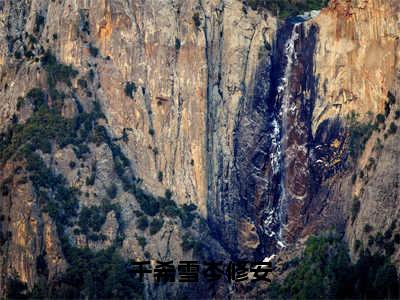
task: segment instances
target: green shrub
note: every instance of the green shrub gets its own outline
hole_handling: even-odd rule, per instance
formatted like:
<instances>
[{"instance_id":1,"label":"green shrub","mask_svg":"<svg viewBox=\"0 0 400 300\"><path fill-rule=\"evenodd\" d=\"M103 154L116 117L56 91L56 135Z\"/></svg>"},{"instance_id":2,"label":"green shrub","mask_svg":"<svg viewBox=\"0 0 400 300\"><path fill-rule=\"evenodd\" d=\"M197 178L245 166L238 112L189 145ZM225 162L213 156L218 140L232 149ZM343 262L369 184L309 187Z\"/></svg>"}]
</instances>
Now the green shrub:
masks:
<instances>
[{"instance_id":1,"label":"green shrub","mask_svg":"<svg viewBox=\"0 0 400 300\"><path fill-rule=\"evenodd\" d=\"M162 182L163 180L163 172L159 171L157 177L159 182Z\"/></svg>"},{"instance_id":2,"label":"green shrub","mask_svg":"<svg viewBox=\"0 0 400 300\"><path fill-rule=\"evenodd\" d=\"M136 84L133 82L127 82L125 85L125 90L124 88L125 94L125 95L133 99L135 92L136 94L137 89Z\"/></svg>"},{"instance_id":3,"label":"green shrub","mask_svg":"<svg viewBox=\"0 0 400 300\"><path fill-rule=\"evenodd\" d=\"M143 215L139 217L137 221L137 228L143 231L147 228L148 228L149 224L148 219L145 215Z\"/></svg>"},{"instance_id":4,"label":"green shrub","mask_svg":"<svg viewBox=\"0 0 400 300\"><path fill-rule=\"evenodd\" d=\"M391 122L388 132L390 134L395 134L397 131L397 125L393 122Z\"/></svg>"},{"instance_id":5,"label":"green shrub","mask_svg":"<svg viewBox=\"0 0 400 300\"><path fill-rule=\"evenodd\" d=\"M22 58L22 56L21 52L17 51L14 53L15 60L16 59L18 60Z\"/></svg>"},{"instance_id":6,"label":"green shrub","mask_svg":"<svg viewBox=\"0 0 400 300\"><path fill-rule=\"evenodd\" d=\"M387 97L387 101L385 103L385 108L384 106L385 112L385 116L387 116L389 115L391 110L391 106L394 104L396 99L395 98L393 94L389 91L388 92Z\"/></svg>"},{"instance_id":7,"label":"green shrub","mask_svg":"<svg viewBox=\"0 0 400 300\"><path fill-rule=\"evenodd\" d=\"M167 200L171 200L173 195L172 191L170 189L166 189L165 193L165 197Z\"/></svg>"},{"instance_id":8,"label":"green shrub","mask_svg":"<svg viewBox=\"0 0 400 300\"><path fill-rule=\"evenodd\" d=\"M201 25L201 21L200 16L198 12L195 12L192 17L194 23L196 27L197 28L199 29Z\"/></svg>"},{"instance_id":9,"label":"green shrub","mask_svg":"<svg viewBox=\"0 0 400 300\"><path fill-rule=\"evenodd\" d=\"M394 241L390 241L384 244L385 253L387 256L391 256L395 252Z\"/></svg>"},{"instance_id":10,"label":"green shrub","mask_svg":"<svg viewBox=\"0 0 400 300\"><path fill-rule=\"evenodd\" d=\"M95 163L93 163L91 167L91 172L92 172L90 176L86 178L86 185L90 186L94 185L96 177L97 169L97 164Z\"/></svg>"},{"instance_id":11,"label":"green shrub","mask_svg":"<svg viewBox=\"0 0 400 300\"><path fill-rule=\"evenodd\" d=\"M35 24L34 31L35 32L37 33L41 31L41 29L45 23L45 17L39 14L36 14L35 20Z\"/></svg>"},{"instance_id":12,"label":"green shrub","mask_svg":"<svg viewBox=\"0 0 400 300\"><path fill-rule=\"evenodd\" d=\"M357 173L354 173L351 178L352 185L353 184L355 184L357 177Z\"/></svg>"},{"instance_id":13,"label":"green shrub","mask_svg":"<svg viewBox=\"0 0 400 300\"><path fill-rule=\"evenodd\" d=\"M394 241L396 244L400 244L400 234L398 233L396 233L394 237Z\"/></svg>"},{"instance_id":14,"label":"green shrub","mask_svg":"<svg viewBox=\"0 0 400 300\"><path fill-rule=\"evenodd\" d=\"M150 226L149 230L151 235L155 235L157 233L162 229L164 222L163 220L158 218L154 218L150 224Z\"/></svg>"},{"instance_id":15,"label":"green shrub","mask_svg":"<svg viewBox=\"0 0 400 300\"><path fill-rule=\"evenodd\" d=\"M76 167L76 163L74 161L70 161L69 164L70 169L74 169Z\"/></svg>"},{"instance_id":16,"label":"green shrub","mask_svg":"<svg viewBox=\"0 0 400 300\"><path fill-rule=\"evenodd\" d=\"M156 146L153 150L153 153L156 157L159 153L159 151L157 147Z\"/></svg>"},{"instance_id":17,"label":"green shrub","mask_svg":"<svg viewBox=\"0 0 400 300\"><path fill-rule=\"evenodd\" d=\"M113 184L109 187L108 187L106 191L108 196L112 199L113 199L117 196L118 190L116 185L114 184Z\"/></svg>"},{"instance_id":18,"label":"green shrub","mask_svg":"<svg viewBox=\"0 0 400 300\"><path fill-rule=\"evenodd\" d=\"M188 213L191 212L195 211L197 208L197 207L195 204L191 203L192 204L186 204L186 202L183 206L184 211Z\"/></svg>"},{"instance_id":19,"label":"green shrub","mask_svg":"<svg viewBox=\"0 0 400 300\"><path fill-rule=\"evenodd\" d=\"M90 54L94 57L97 57L99 53L99 49L91 44L89 44L89 50Z\"/></svg>"},{"instance_id":20,"label":"green shrub","mask_svg":"<svg viewBox=\"0 0 400 300\"><path fill-rule=\"evenodd\" d=\"M191 226L192 226L194 220L196 216L195 215L191 213L184 212L180 214L180 216L183 228L187 228Z\"/></svg>"},{"instance_id":21,"label":"green shrub","mask_svg":"<svg viewBox=\"0 0 400 300\"><path fill-rule=\"evenodd\" d=\"M382 247L384 246L384 237L382 233L380 232L378 232L375 237L375 244L376 242L377 246Z\"/></svg>"},{"instance_id":22,"label":"green shrub","mask_svg":"<svg viewBox=\"0 0 400 300\"><path fill-rule=\"evenodd\" d=\"M175 49L178 50L181 48L181 43L180 39L176 38L175 43Z\"/></svg>"},{"instance_id":23,"label":"green shrub","mask_svg":"<svg viewBox=\"0 0 400 300\"><path fill-rule=\"evenodd\" d=\"M88 86L88 84L86 80L82 78L81 78L79 79L78 80L78 84L82 89L86 89Z\"/></svg>"},{"instance_id":24,"label":"green shrub","mask_svg":"<svg viewBox=\"0 0 400 300\"><path fill-rule=\"evenodd\" d=\"M356 252L361 248L362 244L363 243L359 240L356 240L355 242L354 249Z\"/></svg>"},{"instance_id":25,"label":"green shrub","mask_svg":"<svg viewBox=\"0 0 400 300\"><path fill-rule=\"evenodd\" d=\"M384 123L385 121L385 116L382 114L378 114L376 117L377 124L378 123Z\"/></svg>"},{"instance_id":26,"label":"green shrub","mask_svg":"<svg viewBox=\"0 0 400 300\"><path fill-rule=\"evenodd\" d=\"M186 252L194 248L195 244L196 244L194 240L190 235L186 233L182 237L182 241L181 246L183 251Z\"/></svg>"},{"instance_id":27,"label":"green shrub","mask_svg":"<svg viewBox=\"0 0 400 300\"><path fill-rule=\"evenodd\" d=\"M387 102L390 104L388 105L392 105L395 104L396 100L395 96L389 91L388 90L387 97Z\"/></svg>"},{"instance_id":28,"label":"green shrub","mask_svg":"<svg viewBox=\"0 0 400 300\"><path fill-rule=\"evenodd\" d=\"M107 240L107 237L103 234L91 233L87 235L88 240L97 242L98 241L103 241Z\"/></svg>"},{"instance_id":29,"label":"green shrub","mask_svg":"<svg viewBox=\"0 0 400 300\"><path fill-rule=\"evenodd\" d=\"M138 201L143 212L150 216L155 216L160 210L160 204L158 200L156 198L140 189L136 191L135 192L135 196Z\"/></svg>"},{"instance_id":30,"label":"green shrub","mask_svg":"<svg viewBox=\"0 0 400 300\"><path fill-rule=\"evenodd\" d=\"M384 239L387 240L391 239L393 235L393 230L392 228L388 228L385 232L384 235Z\"/></svg>"},{"instance_id":31,"label":"green shrub","mask_svg":"<svg viewBox=\"0 0 400 300\"><path fill-rule=\"evenodd\" d=\"M19 111L21 109L25 102L25 99L22 97L18 97L16 107L17 111Z\"/></svg>"},{"instance_id":32,"label":"green shrub","mask_svg":"<svg viewBox=\"0 0 400 300\"><path fill-rule=\"evenodd\" d=\"M101 230L101 228L105 222L106 218L106 216L104 212L101 208L97 206L93 206L89 207L84 206L81 211L79 217L78 224L80 227L83 234L88 234L90 230L97 232Z\"/></svg>"},{"instance_id":33,"label":"green shrub","mask_svg":"<svg viewBox=\"0 0 400 300\"><path fill-rule=\"evenodd\" d=\"M373 228L370 224L366 224L364 227L364 232L366 233L370 233L373 229Z\"/></svg>"},{"instance_id":34,"label":"green shrub","mask_svg":"<svg viewBox=\"0 0 400 300\"><path fill-rule=\"evenodd\" d=\"M372 246L375 242L374 237L373 236L369 236L368 239L368 246Z\"/></svg>"},{"instance_id":35,"label":"green shrub","mask_svg":"<svg viewBox=\"0 0 400 300\"><path fill-rule=\"evenodd\" d=\"M136 238L139 244L142 247L143 251L146 245L147 245L147 241L145 237L141 236L137 236Z\"/></svg>"},{"instance_id":36,"label":"green shrub","mask_svg":"<svg viewBox=\"0 0 400 300\"><path fill-rule=\"evenodd\" d=\"M161 207L161 209L165 215L171 217L175 218L176 217L181 216L181 210L177 205L172 199L162 199L164 200L160 201Z\"/></svg>"}]
</instances>

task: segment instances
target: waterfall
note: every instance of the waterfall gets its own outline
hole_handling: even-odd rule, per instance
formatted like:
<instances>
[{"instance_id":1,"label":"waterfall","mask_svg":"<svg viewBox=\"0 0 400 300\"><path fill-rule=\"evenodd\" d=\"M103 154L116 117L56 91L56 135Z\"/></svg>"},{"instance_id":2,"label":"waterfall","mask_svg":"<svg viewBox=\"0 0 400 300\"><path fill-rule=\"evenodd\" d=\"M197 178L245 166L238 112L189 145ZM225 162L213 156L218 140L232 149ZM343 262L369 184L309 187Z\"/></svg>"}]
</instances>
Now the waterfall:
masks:
<instances>
[{"instance_id":1,"label":"waterfall","mask_svg":"<svg viewBox=\"0 0 400 300\"><path fill-rule=\"evenodd\" d=\"M282 75L276 88L275 101L280 107L276 112L275 117L272 122L273 129L270 135L272 145L271 158L271 165L274 175L280 174L280 193L277 207L269 208L263 226L265 234L269 237L274 239L279 248L285 247L282 236L282 232L287 220L287 200L285 188L285 150L284 145L287 138L286 134L287 122L287 112L291 109L290 104L291 94L289 89L290 79L292 72L292 66L296 63L297 57L295 49L295 43L299 38L298 29L301 23L295 23L292 27L291 32L284 46L284 50L282 63L286 63L283 69Z\"/></svg>"}]
</instances>

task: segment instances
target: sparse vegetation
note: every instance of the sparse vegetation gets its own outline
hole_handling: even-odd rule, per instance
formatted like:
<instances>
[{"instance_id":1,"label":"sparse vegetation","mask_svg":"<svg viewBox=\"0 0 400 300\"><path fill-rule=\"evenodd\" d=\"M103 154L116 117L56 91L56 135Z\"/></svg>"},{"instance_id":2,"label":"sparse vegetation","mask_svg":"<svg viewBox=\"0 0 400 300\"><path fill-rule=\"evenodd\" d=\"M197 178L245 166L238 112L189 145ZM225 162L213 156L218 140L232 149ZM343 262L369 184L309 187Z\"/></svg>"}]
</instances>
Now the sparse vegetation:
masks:
<instances>
[{"instance_id":1,"label":"sparse vegetation","mask_svg":"<svg viewBox=\"0 0 400 300\"><path fill-rule=\"evenodd\" d=\"M59 93L56 93L55 87L58 82L64 82L68 87L72 86L71 79L75 78L79 73L71 66L64 65L59 63L56 58L51 52L47 51L41 60L42 64L47 72L47 81L50 89L50 93L52 97L56 97Z\"/></svg>"},{"instance_id":2,"label":"sparse vegetation","mask_svg":"<svg viewBox=\"0 0 400 300\"><path fill-rule=\"evenodd\" d=\"M157 198L140 188L140 180L135 178L131 173L129 160L108 133L106 127L99 124L98 120L104 117L97 102L93 102L92 111L86 112L81 108L75 118L67 119L61 115L62 101L58 102L65 96L58 89L58 83L72 86L72 80L79 74L71 67L60 64L49 51L42 60L43 67L47 70L49 90L33 89L20 101L20 108L30 102L34 110L30 118L23 124L16 123L0 136L0 161L4 162L11 158L26 160L29 179L33 185L35 193L43 205L43 211L48 213L56 224L63 252L69 266L64 277L60 278L60 286L51 290L51 298L65 297L70 298L137 298L143 287L129 270L132 268L131 264L123 260L116 250L123 240L123 222L120 215L120 206L110 203L110 198L117 197L118 189L114 183L106 189L108 198L103 199L104 203L98 206L79 206L78 195L97 196L91 189L85 187L82 192L70 187L65 179L46 166L41 153L51 153L53 149L63 148L68 145L74 149L76 156L69 164L70 168L85 167L90 159L88 154L94 145L89 148L87 144L92 143L99 146L103 143L109 146L112 154L115 170L125 190L135 195L144 213L155 218L149 218L143 214L138 220L138 228L144 230L149 227L150 234L154 235L162 229L164 222L163 217L180 218L184 227L191 226L196 216L194 205L186 205L181 208L172 199L172 192L167 190L164 197ZM117 238L109 249L93 252L88 249L81 249L71 245L66 229L70 228L74 235L85 234L88 240L101 242L108 238L100 231L106 220L107 214L113 209L119 224ZM49 297L46 287L37 286L34 290L35 298ZM96 177L96 163L93 163L91 173L85 181L88 186L94 185ZM83 89L88 85L81 77L77 84ZM2 184L2 193L8 193L7 186ZM1 235L0 242L7 238ZM139 242L144 249L145 243Z\"/></svg>"},{"instance_id":3,"label":"sparse vegetation","mask_svg":"<svg viewBox=\"0 0 400 300\"><path fill-rule=\"evenodd\" d=\"M62 148L70 144L79 153L78 158L88 152L88 143L95 139L97 120L103 117L98 103L94 102L92 111L88 113L82 111L74 118L65 120L60 113L60 108L57 104L57 100L61 98L61 94L57 89L57 83L64 83L70 87L71 81L77 74L71 67L59 64L53 55L48 51L42 59L42 64L47 72L49 90L51 97L47 97L47 92L40 89L32 89L20 103L31 102L34 110L30 118L23 124L14 124L4 133L0 134L0 161L5 162L11 158L25 161L29 179L32 183L34 192L38 199L38 203L43 203L43 212L48 213L55 223L62 248L63 253L68 263L68 268L65 274L58 280L59 285L49 288L40 284L33 289L32 298L137 298L142 294L143 286L131 271L132 266L119 255L116 249L123 239L123 224L120 214L120 207L105 201L101 206L81 207L80 212L77 197L78 191L70 187L63 176L55 174L44 162L39 151L46 153L50 152L53 146ZM103 241L106 237L99 232L105 220L106 215L110 210L114 210L119 226L116 241L106 250L102 250L95 253L88 249L82 249L72 246L66 234L66 227L74 228L73 233L78 234L86 234L89 239L96 241ZM115 164L119 163L123 169L130 164L120 149L113 143L104 129L101 143L105 142L110 146ZM94 177L87 183L94 184ZM19 295L14 293L9 295L15 297ZM22 289L12 288L14 292Z\"/></svg>"},{"instance_id":4,"label":"sparse vegetation","mask_svg":"<svg viewBox=\"0 0 400 300\"><path fill-rule=\"evenodd\" d=\"M372 134L375 128L371 121L364 123L357 121L357 116L353 111L348 119L349 123L349 148L350 154L355 160L359 157L363 151L367 142Z\"/></svg>"}]
</instances>

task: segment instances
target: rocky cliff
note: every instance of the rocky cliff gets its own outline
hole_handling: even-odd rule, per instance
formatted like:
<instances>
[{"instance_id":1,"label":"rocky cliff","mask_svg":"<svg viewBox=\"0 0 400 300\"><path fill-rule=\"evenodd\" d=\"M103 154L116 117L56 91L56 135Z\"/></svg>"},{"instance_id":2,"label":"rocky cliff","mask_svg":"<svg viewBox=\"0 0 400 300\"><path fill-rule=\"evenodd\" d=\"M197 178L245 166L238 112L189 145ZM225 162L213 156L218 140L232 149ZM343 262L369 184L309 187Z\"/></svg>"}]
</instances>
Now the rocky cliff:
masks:
<instances>
[{"instance_id":1,"label":"rocky cliff","mask_svg":"<svg viewBox=\"0 0 400 300\"><path fill-rule=\"evenodd\" d=\"M299 247L308 235L333 226L344 232L351 246L360 241L367 245L369 236L388 229L398 216L399 174L396 163L399 156L398 131L393 127L399 125L399 2L394 0L332 1L316 17L281 20L264 8L253 9L240 0L170 1L68 0L64 1L21 0L0 2L1 29L0 60L1 67L0 90L1 170L1 227L2 237L0 290L5 293L8 279L15 276L31 290L43 280L52 283L55 290L65 285L64 274L71 271L71 249L87 247L96 254L111 248L125 259L174 259L208 257L259 259ZM143 287L149 297L172 292L166 289L153 290L147 283ZM46 135L47 144L33 138ZM71 295L97 296L80 291ZM373 229L365 231L367 222ZM398 251L392 258L398 262Z\"/></svg>"}]
</instances>

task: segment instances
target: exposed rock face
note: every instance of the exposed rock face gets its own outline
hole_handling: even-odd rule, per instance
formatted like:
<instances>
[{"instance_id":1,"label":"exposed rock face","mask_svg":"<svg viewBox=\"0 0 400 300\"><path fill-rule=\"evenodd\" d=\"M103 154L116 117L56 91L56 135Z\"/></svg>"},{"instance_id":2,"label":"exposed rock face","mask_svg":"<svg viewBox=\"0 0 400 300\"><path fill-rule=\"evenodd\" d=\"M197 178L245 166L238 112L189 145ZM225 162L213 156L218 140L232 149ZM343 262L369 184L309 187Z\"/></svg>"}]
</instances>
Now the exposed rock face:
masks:
<instances>
[{"instance_id":1,"label":"exposed rock face","mask_svg":"<svg viewBox=\"0 0 400 300\"><path fill-rule=\"evenodd\" d=\"M359 113L363 119L368 111L376 114L383 111L384 103L386 99L387 91L394 89L399 68L399 14L399 3L395 1L331 1L328 8L323 10L315 20L319 28L319 35L315 55L315 74L318 79L318 95L313 116L313 133L325 119L345 116L353 110Z\"/></svg>"},{"instance_id":2,"label":"exposed rock face","mask_svg":"<svg viewBox=\"0 0 400 300\"><path fill-rule=\"evenodd\" d=\"M390 110L384 113L389 91L398 99L399 75L399 4L395 1L331 1L328 8L323 10L319 16L312 21L318 25L319 31L315 54L315 75L318 81L317 90L317 97L313 114L312 129L316 140L320 145L313 154L324 153L322 157L324 174L335 174L343 165L343 161L346 156L343 151L348 145L343 144L344 136L343 123L347 116L353 111L359 114L359 119L366 122L380 112L388 115L385 122L386 128L393 120L393 114L398 108L398 100L392 105ZM398 178L398 172L383 165L386 160L396 164L393 154L397 146L392 145L394 137L385 138L387 130L381 128L378 133L374 132L367 143L363 154L352 171L358 175L360 170L365 170L371 157L377 160L374 170L369 171L367 180L359 178L352 184L351 170L342 172L330 179L325 181L315 198L313 206L327 208L328 212L323 210L321 219L314 215L308 218L332 224L330 215L338 220L332 223L343 224L351 214L352 198L361 196L361 213L366 217L360 224L357 218L354 224L349 220L347 231L354 245L355 240L367 235L361 229L366 223L377 224L376 228L385 228L382 222L391 223L393 219L383 212L363 214L365 207L379 202L382 195L391 192L398 196L398 188L395 183L393 188L385 187L380 189L383 194L379 196L368 193L369 189L376 190L381 185L380 180L391 186L391 178ZM378 174L380 168L385 169L386 173L372 179L371 173ZM355 236L352 227L358 223L359 228ZM396 197L391 200L383 201L385 207L391 203ZM383 141L383 149L375 146ZM325 203L319 206L316 202Z\"/></svg>"},{"instance_id":3,"label":"exposed rock face","mask_svg":"<svg viewBox=\"0 0 400 300\"><path fill-rule=\"evenodd\" d=\"M42 0L0 1L0 69L0 130L5 133L15 114L21 125L32 115L33 107L28 104L17 110L18 100L34 87L46 87L46 75L38 58L49 48L63 64L71 64L80 73L70 87L58 86L66 94L61 115L70 120L82 111L91 111L94 99L99 102L105 117L102 122L130 162L132 174L143 180L144 189L160 197L169 188L179 204L196 203L200 215L207 219L212 236L190 231L213 247L206 255L254 258L262 258L294 244L309 234L330 226L341 227L352 245L358 238L366 243L368 238L363 229L367 222L376 224L376 228L386 228L398 217L399 173L395 166L398 159L398 133L384 138L387 129L373 133L360 159L354 163L358 172L366 168L370 157L375 156L376 167L369 170L367 176L352 183L349 167L346 116L355 111L360 114L360 120L368 120L367 111L376 114L384 112L389 90L398 100L399 48L399 2L394 0L334 1L315 18L302 23L280 22L267 11L253 11L238 0L176 1L88 0L46 1ZM100 205L114 184L118 192L111 203L120 205L124 237L120 251L125 257L145 259L147 251L155 258L179 260L194 253L182 250L182 237L186 231L174 218L167 218L161 230L153 235L137 229L139 204L135 196L124 190L124 184L114 169L112 149L105 144L89 143L90 156L85 159L79 158L72 147L58 148L42 156L48 167L65 178L69 186L79 189L79 208ZM45 251L50 281L63 272L67 265L60 247L54 221L41 210L29 179L19 184L22 174L16 173L20 163L8 161L1 166L0 182L9 180L7 193L1 195L1 232L10 235L2 251L0 291L6 277L15 271L31 289L37 280L36 260ZM104 241L90 241L82 234L74 234L75 226L67 229L72 244L97 251L108 247L118 239L120 228L115 211L110 210L99 232L106 237ZM354 222L350 221L353 197L360 197L361 209ZM386 119L386 126L396 121L396 101ZM373 150L379 136L385 146L379 151ZM139 241L144 232L148 237L146 248ZM93 184L86 183L93 176ZM378 208L385 212L376 214Z\"/></svg>"},{"instance_id":4,"label":"exposed rock face","mask_svg":"<svg viewBox=\"0 0 400 300\"><path fill-rule=\"evenodd\" d=\"M56 227L47 214L41 211L39 201L33 192L31 183L27 179L28 174L25 169L24 165L8 163L2 169L1 180L4 184L2 190L1 212L2 212L1 232L2 239L1 262L0 269L1 273L0 282L3 289L9 274L17 274L21 281L28 283L29 288L33 288L34 283L37 281L39 275L36 266L39 258L45 259L48 267L48 272L47 277L50 282L54 280L64 272L67 265L62 253Z\"/></svg>"}]
</instances>

